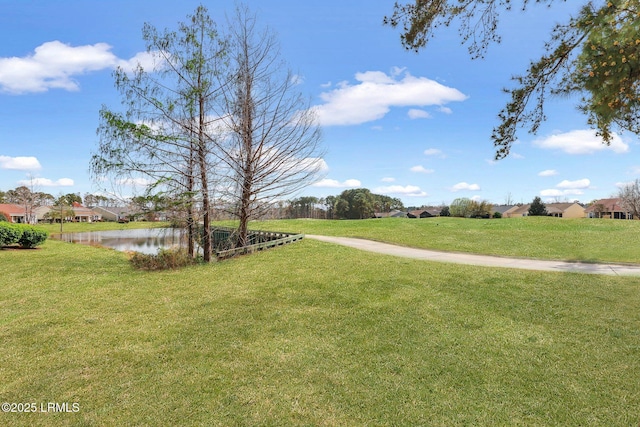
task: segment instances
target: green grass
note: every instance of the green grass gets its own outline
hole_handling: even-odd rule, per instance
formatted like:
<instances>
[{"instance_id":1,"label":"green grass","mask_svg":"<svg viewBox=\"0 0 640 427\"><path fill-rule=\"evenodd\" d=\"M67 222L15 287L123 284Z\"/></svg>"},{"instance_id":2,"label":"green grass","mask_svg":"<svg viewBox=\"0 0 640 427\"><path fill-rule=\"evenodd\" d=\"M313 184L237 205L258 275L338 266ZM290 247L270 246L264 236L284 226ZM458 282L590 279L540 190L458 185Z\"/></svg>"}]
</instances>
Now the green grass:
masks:
<instances>
[{"instance_id":1,"label":"green grass","mask_svg":"<svg viewBox=\"0 0 640 427\"><path fill-rule=\"evenodd\" d=\"M153 222L139 221L137 222L124 223L110 222L98 222L88 223L72 222L63 224L63 232L78 232L95 231L118 230L148 228L169 227L169 222ZM60 233L60 224L39 224L38 226L48 231L49 233L54 234Z\"/></svg>"},{"instance_id":2,"label":"green grass","mask_svg":"<svg viewBox=\"0 0 640 427\"><path fill-rule=\"evenodd\" d=\"M494 426L636 426L640 420L640 285L635 278L533 272L431 263L373 254L305 239L298 243L225 262L157 273L134 271L122 252L48 240L39 250L0 250L0 402L79 402L79 413L0 414L0 426L194 425L209 426L288 425L355 426L363 425Z\"/></svg>"},{"instance_id":3,"label":"green grass","mask_svg":"<svg viewBox=\"0 0 640 427\"><path fill-rule=\"evenodd\" d=\"M265 221L252 224L254 228L269 229L301 233L364 238L407 246L449 251L532 258L590 262L640 263L640 221L605 220L597 219L565 219L545 217L534 217L485 220L439 217L424 219L404 219L396 218L347 221L301 220Z\"/></svg>"}]
</instances>

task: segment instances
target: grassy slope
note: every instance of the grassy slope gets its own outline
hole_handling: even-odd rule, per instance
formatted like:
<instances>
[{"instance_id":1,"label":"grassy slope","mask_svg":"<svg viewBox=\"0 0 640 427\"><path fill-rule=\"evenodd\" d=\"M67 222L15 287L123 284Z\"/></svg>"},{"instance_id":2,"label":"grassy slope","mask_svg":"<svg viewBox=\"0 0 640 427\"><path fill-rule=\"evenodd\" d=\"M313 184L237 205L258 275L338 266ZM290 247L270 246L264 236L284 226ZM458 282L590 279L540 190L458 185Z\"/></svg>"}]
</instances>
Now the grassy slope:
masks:
<instances>
[{"instance_id":1,"label":"grassy slope","mask_svg":"<svg viewBox=\"0 0 640 427\"><path fill-rule=\"evenodd\" d=\"M490 220L482 220L440 217L425 219L401 219L395 218L348 221L302 220L267 221L253 224L256 228L324 235L358 237L416 247L450 251L469 252L495 255L591 262L617 262L640 263L640 221L601 220L591 219L564 219L545 217L536 217Z\"/></svg>"},{"instance_id":2,"label":"grassy slope","mask_svg":"<svg viewBox=\"0 0 640 427\"><path fill-rule=\"evenodd\" d=\"M637 279L466 267L399 259L306 240L292 245L220 263L173 272L151 273L132 271L123 254L114 251L50 241L38 250L7 250L0 252L0 379L0 402L80 402L78 414L0 414L0 425L221 425L422 425L439 426L472 425L637 425L640 417L640 286Z\"/></svg>"}]
</instances>

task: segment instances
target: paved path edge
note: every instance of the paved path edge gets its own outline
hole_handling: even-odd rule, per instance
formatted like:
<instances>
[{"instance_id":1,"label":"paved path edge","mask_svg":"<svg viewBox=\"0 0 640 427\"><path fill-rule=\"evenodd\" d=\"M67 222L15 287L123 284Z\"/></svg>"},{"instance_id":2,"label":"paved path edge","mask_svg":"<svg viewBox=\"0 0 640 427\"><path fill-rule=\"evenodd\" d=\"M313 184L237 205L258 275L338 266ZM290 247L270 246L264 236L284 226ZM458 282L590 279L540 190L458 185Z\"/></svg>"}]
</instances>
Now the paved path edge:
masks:
<instances>
[{"instance_id":1,"label":"paved path edge","mask_svg":"<svg viewBox=\"0 0 640 427\"><path fill-rule=\"evenodd\" d=\"M448 252L406 247L357 238L310 235L306 234L306 238L350 247L366 251L407 258L432 261L491 267L510 268L530 270L562 272L623 276L640 276L640 266L606 263L591 263L528 259Z\"/></svg>"}]
</instances>

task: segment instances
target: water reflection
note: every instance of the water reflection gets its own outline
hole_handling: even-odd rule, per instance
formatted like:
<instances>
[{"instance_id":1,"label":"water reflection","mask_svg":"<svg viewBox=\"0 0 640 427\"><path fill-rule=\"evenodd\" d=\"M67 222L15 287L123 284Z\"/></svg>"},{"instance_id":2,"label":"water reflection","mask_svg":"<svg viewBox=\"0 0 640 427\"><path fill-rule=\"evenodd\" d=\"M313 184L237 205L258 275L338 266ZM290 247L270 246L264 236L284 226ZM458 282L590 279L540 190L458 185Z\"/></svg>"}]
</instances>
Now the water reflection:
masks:
<instances>
[{"instance_id":1,"label":"water reflection","mask_svg":"<svg viewBox=\"0 0 640 427\"><path fill-rule=\"evenodd\" d=\"M184 240L185 236L182 230L170 228L153 228L151 229L142 229L120 230L81 232L67 233L52 235L52 238L68 242L113 248L119 251L134 251L146 254L156 254L159 248L164 248L166 249L179 246Z\"/></svg>"}]
</instances>

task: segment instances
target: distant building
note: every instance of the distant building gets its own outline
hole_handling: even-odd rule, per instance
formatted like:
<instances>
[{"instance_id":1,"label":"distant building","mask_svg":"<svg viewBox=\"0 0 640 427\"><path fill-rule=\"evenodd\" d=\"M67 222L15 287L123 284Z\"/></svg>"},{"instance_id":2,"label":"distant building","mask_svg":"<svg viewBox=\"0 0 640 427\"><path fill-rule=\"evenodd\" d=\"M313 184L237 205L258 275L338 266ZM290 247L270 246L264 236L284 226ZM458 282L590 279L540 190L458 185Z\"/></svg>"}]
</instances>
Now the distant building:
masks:
<instances>
[{"instance_id":1,"label":"distant building","mask_svg":"<svg viewBox=\"0 0 640 427\"><path fill-rule=\"evenodd\" d=\"M505 212L506 212L514 207L514 205L494 205L493 204L491 213L493 214L497 212L504 216Z\"/></svg>"},{"instance_id":2,"label":"distant building","mask_svg":"<svg viewBox=\"0 0 640 427\"><path fill-rule=\"evenodd\" d=\"M409 218L428 218L432 217L439 216L439 209L436 213L435 209L420 209L418 210L414 210L407 213L406 216Z\"/></svg>"},{"instance_id":3,"label":"distant building","mask_svg":"<svg viewBox=\"0 0 640 427\"><path fill-rule=\"evenodd\" d=\"M393 210L389 212L380 212L374 213L374 217L377 218L404 218L406 217L406 213L398 210Z\"/></svg>"},{"instance_id":4,"label":"distant building","mask_svg":"<svg viewBox=\"0 0 640 427\"><path fill-rule=\"evenodd\" d=\"M109 206L105 207L97 206L92 208L96 213L100 214L105 221L128 221L135 217L138 213L138 212L128 207L116 206Z\"/></svg>"},{"instance_id":5,"label":"distant building","mask_svg":"<svg viewBox=\"0 0 640 427\"><path fill-rule=\"evenodd\" d=\"M83 206L78 202L74 202L72 206L73 211L75 215L74 220L76 222L89 222L89 223L103 220L100 214L95 212L91 209Z\"/></svg>"},{"instance_id":6,"label":"distant building","mask_svg":"<svg viewBox=\"0 0 640 427\"><path fill-rule=\"evenodd\" d=\"M13 204L0 204L0 213L4 213L9 217L8 220L15 223L25 223L29 222L26 217L26 211L24 206Z\"/></svg>"},{"instance_id":7,"label":"distant building","mask_svg":"<svg viewBox=\"0 0 640 427\"><path fill-rule=\"evenodd\" d=\"M622 205L621 199L617 198L609 198L607 199L602 199L598 200L585 209L587 217L592 218L622 219L634 219L632 213L627 211Z\"/></svg>"},{"instance_id":8,"label":"distant building","mask_svg":"<svg viewBox=\"0 0 640 427\"><path fill-rule=\"evenodd\" d=\"M546 203L547 216L551 216L561 218L585 218L585 208L577 203ZM514 206L503 213L503 217L510 218L520 217L529 215L530 204L527 204L519 206Z\"/></svg>"}]
</instances>

